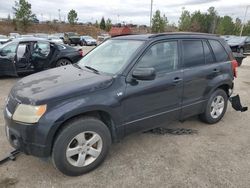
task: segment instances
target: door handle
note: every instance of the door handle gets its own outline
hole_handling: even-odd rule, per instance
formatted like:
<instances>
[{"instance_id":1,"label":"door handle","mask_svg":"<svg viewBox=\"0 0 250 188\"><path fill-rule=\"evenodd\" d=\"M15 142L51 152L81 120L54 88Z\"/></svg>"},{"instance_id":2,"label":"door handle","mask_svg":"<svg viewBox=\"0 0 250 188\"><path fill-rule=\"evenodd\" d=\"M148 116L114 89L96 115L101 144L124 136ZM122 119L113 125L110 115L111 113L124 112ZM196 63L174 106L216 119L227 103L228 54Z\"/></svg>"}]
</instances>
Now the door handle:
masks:
<instances>
[{"instance_id":1,"label":"door handle","mask_svg":"<svg viewBox=\"0 0 250 188\"><path fill-rule=\"evenodd\" d=\"M213 73L220 73L220 70L219 69L215 69L214 68Z\"/></svg>"},{"instance_id":2,"label":"door handle","mask_svg":"<svg viewBox=\"0 0 250 188\"><path fill-rule=\"evenodd\" d=\"M175 85L182 81L182 79L178 77L176 77L175 79L174 77L173 84Z\"/></svg>"}]
</instances>

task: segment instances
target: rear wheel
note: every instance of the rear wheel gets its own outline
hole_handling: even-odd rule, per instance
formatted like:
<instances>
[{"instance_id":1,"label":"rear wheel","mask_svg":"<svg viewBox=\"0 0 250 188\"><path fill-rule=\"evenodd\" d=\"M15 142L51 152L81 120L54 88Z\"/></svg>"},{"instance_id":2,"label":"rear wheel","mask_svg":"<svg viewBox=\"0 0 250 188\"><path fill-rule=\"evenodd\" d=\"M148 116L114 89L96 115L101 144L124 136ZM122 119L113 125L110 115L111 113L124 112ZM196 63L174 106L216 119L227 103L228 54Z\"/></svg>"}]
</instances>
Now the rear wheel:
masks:
<instances>
[{"instance_id":1,"label":"rear wheel","mask_svg":"<svg viewBox=\"0 0 250 188\"><path fill-rule=\"evenodd\" d=\"M57 67L68 65L73 63L69 60L67 59L61 59L57 61L56 66Z\"/></svg>"},{"instance_id":2,"label":"rear wheel","mask_svg":"<svg viewBox=\"0 0 250 188\"><path fill-rule=\"evenodd\" d=\"M228 97L225 91L221 89L217 89L210 97L207 103L206 108L204 113L200 115L201 120L205 122L205 123L212 124L219 122L221 120L225 113L227 108L228 98Z\"/></svg>"},{"instance_id":3,"label":"rear wheel","mask_svg":"<svg viewBox=\"0 0 250 188\"><path fill-rule=\"evenodd\" d=\"M67 125L60 133L55 141L52 153L52 160L55 167L63 173L70 176L76 176L81 175L90 171L94 169L100 165L104 160L109 150L111 143L111 136L108 128L103 122L98 119L90 117L85 117L74 120Z\"/></svg>"}]
</instances>

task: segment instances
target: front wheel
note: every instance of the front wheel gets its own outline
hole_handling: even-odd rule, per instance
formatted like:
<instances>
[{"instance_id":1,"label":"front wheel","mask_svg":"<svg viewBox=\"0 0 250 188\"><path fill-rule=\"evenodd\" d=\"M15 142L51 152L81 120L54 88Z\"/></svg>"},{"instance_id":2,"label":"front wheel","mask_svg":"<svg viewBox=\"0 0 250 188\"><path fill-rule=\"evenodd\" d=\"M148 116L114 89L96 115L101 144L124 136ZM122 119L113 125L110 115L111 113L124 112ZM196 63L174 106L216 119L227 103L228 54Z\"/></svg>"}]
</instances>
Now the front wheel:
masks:
<instances>
[{"instance_id":1,"label":"front wheel","mask_svg":"<svg viewBox=\"0 0 250 188\"><path fill-rule=\"evenodd\" d=\"M200 115L201 120L206 123L211 124L213 124L218 122L221 120L225 113L227 108L228 98L228 97L225 91L221 89L217 89L210 97L207 103L204 113Z\"/></svg>"},{"instance_id":2,"label":"front wheel","mask_svg":"<svg viewBox=\"0 0 250 188\"><path fill-rule=\"evenodd\" d=\"M69 122L66 126L60 133L55 141L52 153L52 159L54 166L64 174L71 176L76 176L81 175L90 171L94 169L100 165L104 160L109 150L111 143L111 136L108 128L103 122L96 118L90 117L83 118L79 118Z\"/></svg>"}]
</instances>

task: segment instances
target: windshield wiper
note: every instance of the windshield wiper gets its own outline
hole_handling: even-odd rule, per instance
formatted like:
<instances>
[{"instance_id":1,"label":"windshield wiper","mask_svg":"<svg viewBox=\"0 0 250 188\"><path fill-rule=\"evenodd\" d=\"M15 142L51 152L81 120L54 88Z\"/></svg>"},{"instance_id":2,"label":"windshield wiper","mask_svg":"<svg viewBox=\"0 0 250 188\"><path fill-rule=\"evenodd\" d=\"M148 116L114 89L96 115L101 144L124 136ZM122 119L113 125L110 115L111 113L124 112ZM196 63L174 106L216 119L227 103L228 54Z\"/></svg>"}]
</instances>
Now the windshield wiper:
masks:
<instances>
[{"instance_id":1,"label":"windshield wiper","mask_svg":"<svg viewBox=\"0 0 250 188\"><path fill-rule=\"evenodd\" d=\"M84 66L84 67L93 71L96 73L98 73L100 72L96 69L92 67L88 66Z\"/></svg>"}]
</instances>

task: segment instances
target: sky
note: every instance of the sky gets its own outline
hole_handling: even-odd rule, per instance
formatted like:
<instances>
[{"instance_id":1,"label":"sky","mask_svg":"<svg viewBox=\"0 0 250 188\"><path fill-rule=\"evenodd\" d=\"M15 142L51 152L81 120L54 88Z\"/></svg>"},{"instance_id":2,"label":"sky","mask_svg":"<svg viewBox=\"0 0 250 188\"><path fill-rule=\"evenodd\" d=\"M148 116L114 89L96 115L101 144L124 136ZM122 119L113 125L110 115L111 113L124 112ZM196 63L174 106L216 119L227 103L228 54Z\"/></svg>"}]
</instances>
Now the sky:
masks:
<instances>
[{"instance_id":1,"label":"sky","mask_svg":"<svg viewBox=\"0 0 250 188\"><path fill-rule=\"evenodd\" d=\"M113 23L123 22L128 23L149 25L150 15L150 6L151 0L27 0L32 6L32 10L40 21L59 19L59 8L62 21L67 21L67 13L72 9L77 10L79 21L82 22L94 22L101 19L101 17L110 18ZM250 0L177 0L169 1L165 0L153 0L153 13L158 9L168 18L169 23L173 23L178 24L178 20L181 14L183 7L191 12L198 10L205 12L209 7L214 6L215 8L221 16L228 15L234 18L238 17L243 20L243 19L247 5L250 5ZM8 14L13 15L12 6L13 8L15 0L0 0L0 18L7 18ZM247 15L245 20L250 20L250 6Z\"/></svg>"}]
</instances>

